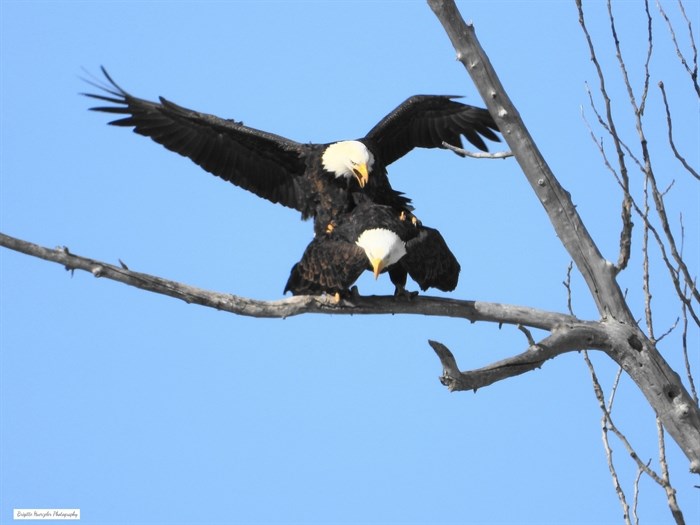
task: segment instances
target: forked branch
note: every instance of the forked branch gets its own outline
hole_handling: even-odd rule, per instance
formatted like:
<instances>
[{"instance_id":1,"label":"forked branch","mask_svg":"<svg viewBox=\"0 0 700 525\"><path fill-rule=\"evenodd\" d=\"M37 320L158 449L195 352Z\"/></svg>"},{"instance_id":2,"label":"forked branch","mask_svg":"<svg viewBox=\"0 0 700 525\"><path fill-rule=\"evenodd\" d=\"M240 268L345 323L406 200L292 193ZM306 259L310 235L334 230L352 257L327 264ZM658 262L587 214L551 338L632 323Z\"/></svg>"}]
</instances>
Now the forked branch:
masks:
<instances>
[{"instance_id":1,"label":"forked branch","mask_svg":"<svg viewBox=\"0 0 700 525\"><path fill-rule=\"evenodd\" d=\"M578 322L559 325L553 328L551 335L528 347L526 351L476 370L460 371L452 352L444 345L436 341L428 341L443 365L443 374L439 380L451 391L476 390L502 380L522 374L539 368L548 360L567 352L589 349L606 350L610 344L610 339L603 323L578 321Z\"/></svg>"}]
</instances>

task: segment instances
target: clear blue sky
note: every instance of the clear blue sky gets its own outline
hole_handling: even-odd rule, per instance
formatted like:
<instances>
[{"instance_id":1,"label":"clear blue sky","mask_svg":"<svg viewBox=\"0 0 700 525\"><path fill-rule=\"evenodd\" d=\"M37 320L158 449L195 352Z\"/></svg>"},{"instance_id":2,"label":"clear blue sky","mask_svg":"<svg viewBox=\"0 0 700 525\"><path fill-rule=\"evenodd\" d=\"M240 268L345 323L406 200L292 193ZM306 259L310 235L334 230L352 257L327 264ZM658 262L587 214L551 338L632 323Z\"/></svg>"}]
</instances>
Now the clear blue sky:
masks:
<instances>
[{"instance_id":1,"label":"clear blue sky","mask_svg":"<svg viewBox=\"0 0 700 525\"><path fill-rule=\"evenodd\" d=\"M0 523L10 523L12 508L81 508L83 523L196 524L386 523L405 524L616 524L622 521L600 439L600 414L581 355L564 355L535 372L471 393L449 394L437 380L442 368L426 340L437 339L452 349L462 368L477 367L526 349L526 339L515 327L411 316L354 317L309 315L280 321L238 317L159 296L0 249ZM2 1L0 15L0 231L51 247L64 244L73 252L205 288L262 299L280 299L290 269L312 237L312 227L291 210L273 205L201 171L196 165L127 130L106 126L108 116L86 111L92 102L77 94L90 88L79 78L106 66L120 85L144 99L163 95L178 103L302 141L325 142L362 136L387 112L412 93L462 94L468 103L483 104L426 2ZM462 264L460 284L451 297L518 304L565 312L564 278L569 259L515 162L461 159L445 151L416 151L390 167L392 184L413 198L420 219L441 230ZM461 2L462 15L475 23L478 36L535 139L608 259L617 259L620 195L581 121L581 106L592 121L584 83L597 84L572 1L496 1ZM698 167L698 106L657 16L651 97L658 103L658 79L677 95L676 133L680 149ZM629 379L621 380L616 418L645 461L656 457L655 420L650 408ZM673 166L660 174L664 185L677 178L668 201L684 214L691 269L698 271L699 187ZM642 63L646 27L640 2L616 3L622 43L632 65ZM669 437L667 444L672 476L688 523L700 523L700 497L683 456ZM671 522L662 492L645 478L638 511L645 525ZM657 332L664 332L676 317L659 264L653 266ZM574 310L583 319L599 318L580 278L574 278ZM621 278L636 316L643 317L639 271L631 270ZM610 42L603 2L588 2L593 35ZM634 472L620 443L613 441L624 487L631 499ZM390 282L367 275L358 282L362 294L391 294ZM650 108L649 141L665 140L664 116ZM678 331L661 345L669 361L681 370ZM608 390L616 369L604 356L593 356ZM611 84L616 111L627 112L626 94ZM685 3L698 31L699 2L692 0ZM699 342L695 333L690 342L696 366ZM630 120L622 128L633 138ZM675 1L665 6L676 17ZM614 65L609 45L605 62Z\"/></svg>"}]
</instances>

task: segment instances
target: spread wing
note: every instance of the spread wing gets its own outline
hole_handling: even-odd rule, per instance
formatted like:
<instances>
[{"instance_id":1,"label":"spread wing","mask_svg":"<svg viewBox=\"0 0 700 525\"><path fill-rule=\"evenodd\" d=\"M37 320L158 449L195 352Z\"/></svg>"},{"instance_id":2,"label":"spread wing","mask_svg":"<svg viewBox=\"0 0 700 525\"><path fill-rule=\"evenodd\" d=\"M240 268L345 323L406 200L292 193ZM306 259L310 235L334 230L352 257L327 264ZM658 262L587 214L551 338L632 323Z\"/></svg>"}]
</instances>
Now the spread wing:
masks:
<instances>
[{"instance_id":1,"label":"spread wing","mask_svg":"<svg viewBox=\"0 0 700 525\"><path fill-rule=\"evenodd\" d=\"M116 126L132 127L134 132L149 137L166 148L190 159L208 172L273 202L303 211L306 205L307 195L305 177L304 146L283 137L245 126L241 123L194 111L175 104L161 97L159 103L136 98L117 85L104 68L101 68L109 84L89 83L105 92L101 94L84 93L83 95L115 105L95 107L91 110L126 116L109 123Z\"/></svg>"},{"instance_id":2,"label":"spread wing","mask_svg":"<svg viewBox=\"0 0 700 525\"><path fill-rule=\"evenodd\" d=\"M295 295L313 295L323 293L341 293L347 291L368 266L366 257L363 250L354 244L338 238L333 235L322 235L317 237L308 245L301 259L292 269L287 283L284 292L290 291Z\"/></svg>"},{"instance_id":3,"label":"spread wing","mask_svg":"<svg viewBox=\"0 0 700 525\"><path fill-rule=\"evenodd\" d=\"M400 158L416 147L429 148L442 147L442 141L458 147L462 146L461 136L465 137L471 144L483 151L489 151L481 136L493 141L501 141L495 132L499 130L488 110L456 102L454 96L418 95L409 98L386 116L370 130L365 139L371 141L384 163L388 165Z\"/></svg>"},{"instance_id":4,"label":"spread wing","mask_svg":"<svg viewBox=\"0 0 700 525\"><path fill-rule=\"evenodd\" d=\"M421 225L419 234L406 243L407 254L401 259L401 263L406 269L413 280L417 282L423 291L431 287L450 292L456 288L460 271L459 263L438 230Z\"/></svg>"}]
</instances>

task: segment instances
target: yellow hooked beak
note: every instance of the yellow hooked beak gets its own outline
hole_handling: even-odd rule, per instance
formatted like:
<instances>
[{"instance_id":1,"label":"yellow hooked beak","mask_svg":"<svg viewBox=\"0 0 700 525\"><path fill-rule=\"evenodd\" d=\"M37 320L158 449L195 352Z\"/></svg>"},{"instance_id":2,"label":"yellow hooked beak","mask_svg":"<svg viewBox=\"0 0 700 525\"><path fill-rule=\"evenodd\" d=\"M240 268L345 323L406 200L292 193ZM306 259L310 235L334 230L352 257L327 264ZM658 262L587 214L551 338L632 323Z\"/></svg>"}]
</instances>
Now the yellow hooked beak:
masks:
<instances>
[{"instance_id":1,"label":"yellow hooked beak","mask_svg":"<svg viewBox=\"0 0 700 525\"><path fill-rule=\"evenodd\" d=\"M369 176L368 173L367 165L363 163L364 164L359 164L353 167L353 173L359 184L361 188L364 188L368 181Z\"/></svg>"},{"instance_id":2,"label":"yellow hooked beak","mask_svg":"<svg viewBox=\"0 0 700 525\"><path fill-rule=\"evenodd\" d=\"M377 279L380 273L383 269L384 267L384 263L382 259L377 258L370 261L372 266L375 279Z\"/></svg>"}]
</instances>

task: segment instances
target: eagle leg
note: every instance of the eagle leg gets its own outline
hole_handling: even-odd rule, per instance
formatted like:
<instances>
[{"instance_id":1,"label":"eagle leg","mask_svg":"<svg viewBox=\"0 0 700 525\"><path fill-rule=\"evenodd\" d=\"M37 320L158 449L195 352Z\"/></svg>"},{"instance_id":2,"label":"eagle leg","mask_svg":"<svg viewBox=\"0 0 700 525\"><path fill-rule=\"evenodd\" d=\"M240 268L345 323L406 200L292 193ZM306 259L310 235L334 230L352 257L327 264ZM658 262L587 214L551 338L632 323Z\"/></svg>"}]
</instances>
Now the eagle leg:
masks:
<instances>
[{"instance_id":1,"label":"eagle leg","mask_svg":"<svg viewBox=\"0 0 700 525\"><path fill-rule=\"evenodd\" d=\"M399 298L404 298L410 301L412 299L418 295L418 291L414 291L410 292L404 286L400 285L395 285L394 297Z\"/></svg>"}]
</instances>

